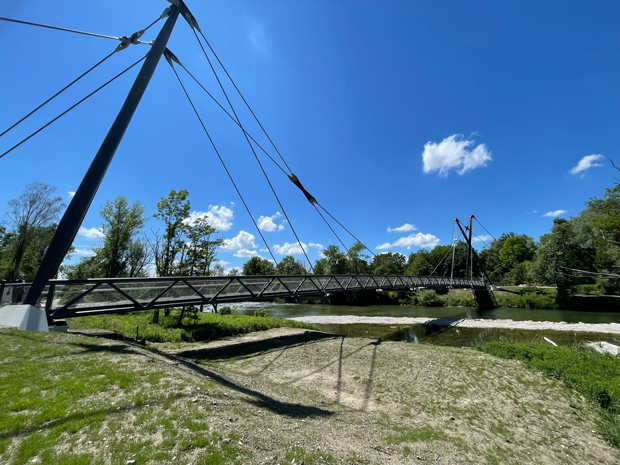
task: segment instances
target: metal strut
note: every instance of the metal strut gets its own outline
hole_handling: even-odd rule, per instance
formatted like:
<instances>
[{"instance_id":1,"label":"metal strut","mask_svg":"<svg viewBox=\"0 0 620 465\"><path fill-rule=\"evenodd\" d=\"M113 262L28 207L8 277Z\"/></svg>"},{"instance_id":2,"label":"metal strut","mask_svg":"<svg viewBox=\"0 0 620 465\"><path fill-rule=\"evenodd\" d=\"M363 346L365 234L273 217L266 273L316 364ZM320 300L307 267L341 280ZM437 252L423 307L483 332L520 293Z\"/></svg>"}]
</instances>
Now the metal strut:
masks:
<instances>
[{"instance_id":1,"label":"metal strut","mask_svg":"<svg viewBox=\"0 0 620 465\"><path fill-rule=\"evenodd\" d=\"M183 1L178 0L179 6L171 7L167 20L156 38L136 79L128 94L126 99L102 144L62 218L24 302L31 305L36 305L48 281L55 276L71 245L95 196L116 151L160 60L178 17Z\"/></svg>"}]
</instances>

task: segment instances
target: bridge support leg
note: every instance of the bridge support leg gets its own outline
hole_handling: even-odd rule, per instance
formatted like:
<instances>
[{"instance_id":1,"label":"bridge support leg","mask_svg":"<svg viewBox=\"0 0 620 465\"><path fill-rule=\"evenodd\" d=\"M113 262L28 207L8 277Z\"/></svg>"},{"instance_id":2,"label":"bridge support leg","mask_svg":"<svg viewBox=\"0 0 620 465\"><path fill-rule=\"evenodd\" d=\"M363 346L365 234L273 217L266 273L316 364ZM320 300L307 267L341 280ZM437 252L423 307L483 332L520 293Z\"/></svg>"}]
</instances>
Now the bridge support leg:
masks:
<instances>
[{"instance_id":1,"label":"bridge support leg","mask_svg":"<svg viewBox=\"0 0 620 465\"><path fill-rule=\"evenodd\" d=\"M36 305L48 281L55 276L71 245L93 200L117 149L163 53L180 11L180 7L173 6L167 20L157 37L148 53L147 57L117 116L64 214L32 284L24 302L31 305Z\"/></svg>"},{"instance_id":2,"label":"bridge support leg","mask_svg":"<svg viewBox=\"0 0 620 465\"><path fill-rule=\"evenodd\" d=\"M490 291L486 289L472 289L473 296L479 310L490 310L496 308L495 302L491 295Z\"/></svg>"}]
</instances>

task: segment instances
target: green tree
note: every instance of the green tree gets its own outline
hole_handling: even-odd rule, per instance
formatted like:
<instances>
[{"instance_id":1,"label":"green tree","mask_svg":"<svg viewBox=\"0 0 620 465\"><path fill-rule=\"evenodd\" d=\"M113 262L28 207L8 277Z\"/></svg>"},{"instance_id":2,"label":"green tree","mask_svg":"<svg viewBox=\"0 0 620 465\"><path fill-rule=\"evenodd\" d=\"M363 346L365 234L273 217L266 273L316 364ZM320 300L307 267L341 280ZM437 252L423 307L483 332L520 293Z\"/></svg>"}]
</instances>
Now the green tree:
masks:
<instances>
[{"instance_id":1,"label":"green tree","mask_svg":"<svg viewBox=\"0 0 620 465\"><path fill-rule=\"evenodd\" d=\"M514 235L505 240L503 245L499 252L499 261L503 270L511 270L518 264L532 259L535 253L535 246L529 246L530 240L533 245L533 239L528 236L523 235L519 236Z\"/></svg>"},{"instance_id":2,"label":"green tree","mask_svg":"<svg viewBox=\"0 0 620 465\"><path fill-rule=\"evenodd\" d=\"M247 276L254 275L271 275L275 274L275 267L270 261L257 256L253 256L243 265L242 274Z\"/></svg>"},{"instance_id":3,"label":"green tree","mask_svg":"<svg viewBox=\"0 0 620 465\"><path fill-rule=\"evenodd\" d=\"M399 253L388 252L374 256L371 266L372 274L393 275L399 275L403 274L406 262L406 258L403 254Z\"/></svg>"},{"instance_id":4,"label":"green tree","mask_svg":"<svg viewBox=\"0 0 620 465\"><path fill-rule=\"evenodd\" d=\"M355 274L370 274L370 266L367 261L368 257L367 255L363 255L362 251L366 249L366 248L361 242L357 241L350 247L346 255L347 263L347 269L348 273Z\"/></svg>"},{"instance_id":5,"label":"green tree","mask_svg":"<svg viewBox=\"0 0 620 465\"><path fill-rule=\"evenodd\" d=\"M209 276L212 263L218 259L216 258L218 247L225 243L222 238L213 239L212 236L218 233L217 229L210 224L207 217L204 216L197 219L192 223L186 223L186 229L187 241L183 246L181 253L181 258L178 266L179 270L179 274L190 276Z\"/></svg>"},{"instance_id":6,"label":"green tree","mask_svg":"<svg viewBox=\"0 0 620 465\"><path fill-rule=\"evenodd\" d=\"M287 256L280 260L280 261L276 267L276 274L283 275L304 275L308 274L308 273L303 263L297 260L292 256Z\"/></svg>"},{"instance_id":7,"label":"green tree","mask_svg":"<svg viewBox=\"0 0 620 465\"><path fill-rule=\"evenodd\" d=\"M185 236L188 228L185 220L189 218L190 206L190 202L187 198L189 194L187 190L182 189L178 191L171 190L167 198L162 197L157 204L157 212L153 216L164 223L164 232L162 236L156 234L154 239L150 243L156 270L157 276L171 276L175 275L175 269L179 261L178 259L185 246Z\"/></svg>"},{"instance_id":8,"label":"green tree","mask_svg":"<svg viewBox=\"0 0 620 465\"><path fill-rule=\"evenodd\" d=\"M404 273L408 275L429 276L434 268L432 265L430 257L430 252L426 249L422 248L417 251L409 255Z\"/></svg>"},{"instance_id":9,"label":"green tree","mask_svg":"<svg viewBox=\"0 0 620 465\"><path fill-rule=\"evenodd\" d=\"M6 213L7 222L12 233L8 252L10 256L10 265L5 272L5 279L13 280L19 274L23 259L31 245L39 239L50 240L47 242L38 240L37 249L35 255L42 250L45 251L53 234L48 233L55 230L55 222L65 206L60 197L54 197L57 188L41 182L35 182L26 186L25 190L19 197L8 202L9 207ZM38 269L39 262L33 265Z\"/></svg>"},{"instance_id":10,"label":"green tree","mask_svg":"<svg viewBox=\"0 0 620 465\"><path fill-rule=\"evenodd\" d=\"M145 207L138 201L130 205L127 198L120 194L113 201L107 200L100 210L100 215L103 221L100 228L103 234L102 246L94 249L99 260L105 277L110 278L122 276L134 276L143 268L139 264L145 256L144 248L141 242L135 239L142 229L146 220L144 216Z\"/></svg>"}]
</instances>

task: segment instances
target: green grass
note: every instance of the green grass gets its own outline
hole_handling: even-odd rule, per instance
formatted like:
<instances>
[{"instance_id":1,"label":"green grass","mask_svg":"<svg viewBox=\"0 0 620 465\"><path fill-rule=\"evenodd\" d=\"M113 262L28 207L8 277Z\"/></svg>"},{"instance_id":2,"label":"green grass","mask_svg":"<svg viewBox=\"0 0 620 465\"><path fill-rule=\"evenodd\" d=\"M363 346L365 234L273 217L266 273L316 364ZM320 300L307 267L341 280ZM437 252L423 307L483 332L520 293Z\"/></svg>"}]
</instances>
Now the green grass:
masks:
<instances>
[{"instance_id":1,"label":"green grass","mask_svg":"<svg viewBox=\"0 0 620 465\"><path fill-rule=\"evenodd\" d=\"M206 313L198 313L197 319L184 318L182 325L178 325L180 311L173 310L168 317L163 315L163 310L160 315L160 324L151 324L152 315L151 311L130 313L121 315L117 314L75 318L68 321L70 328L74 329L89 328L95 328L109 330L128 338L135 339L137 334L138 339L154 342L191 342L216 339L275 328L286 327L312 329L313 325L289 320L262 316L230 315L225 315Z\"/></svg>"},{"instance_id":2,"label":"green grass","mask_svg":"<svg viewBox=\"0 0 620 465\"><path fill-rule=\"evenodd\" d=\"M179 390L188 383L179 376L172 381L169 374L156 363L144 363L132 347L118 343L111 345L100 345L88 338L61 334L0 330L0 463L19 465L31 462L73 465L115 463L124 463L133 458L137 464L171 462L176 455L188 462L196 455L201 463L239 463L249 457L221 432L210 431L211 418L203 407L187 398L207 392L215 396L222 389L212 381L192 379L191 392Z\"/></svg>"},{"instance_id":3,"label":"green grass","mask_svg":"<svg viewBox=\"0 0 620 465\"><path fill-rule=\"evenodd\" d=\"M513 359L522 361L527 367L538 370L552 377L562 381L569 387L580 393L592 403L601 408L601 417L599 428L605 439L615 446L620 448L620 358L607 354L600 354L591 349L578 346L560 346L556 347L537 343L513 343L501 341L495 341L476 346L477 350L506 359Z\"/></svg>"}]
</instances>

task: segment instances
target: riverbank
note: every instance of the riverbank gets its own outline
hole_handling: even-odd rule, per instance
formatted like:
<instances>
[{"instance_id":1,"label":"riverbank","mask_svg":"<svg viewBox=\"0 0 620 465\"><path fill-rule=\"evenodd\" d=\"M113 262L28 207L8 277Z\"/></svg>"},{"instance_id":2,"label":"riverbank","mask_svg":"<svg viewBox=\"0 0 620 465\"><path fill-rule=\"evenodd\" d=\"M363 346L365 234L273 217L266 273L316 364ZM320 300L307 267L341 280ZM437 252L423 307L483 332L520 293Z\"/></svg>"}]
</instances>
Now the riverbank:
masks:
<instances>
[{"instance_id":1,"label":"riverbank","mask_svg":"<svg viewBox=\"0 0 620 465\"><path fill-rule=\"evenodd\" d=\"M599 324L538 321L527 321L476 319L437 318L421 317L378 317L347 315L323 315L319 316L306 316L289 318L295 321L312 324L357 324L390 325L414 325L429 324L439 326L455 326L466 328L493 329L544 330L615 334L620 335L620 323L603 323Z\"/></svg>"},{"instance_id":2,"label":"riverbank","mask_svg":"<svg viewBox=\"0 0 620 465\"><path fill-rule=\"evenodd\" d=\"M127 342L67 334L0 331L0 362L3 368L0 378L0 462L5 463L159 463L163 462L229 464L297 463L314 464L360 463L369 464L408 464L413 462L498 464L619 463L620 451L609 446L597 431L598 413L583 397L560 382L524 367L520 362L498 358L480 351L343 337L313 331L281 328L203 344L177 343L134 345Z\"/></svg>"}]
</instances>

